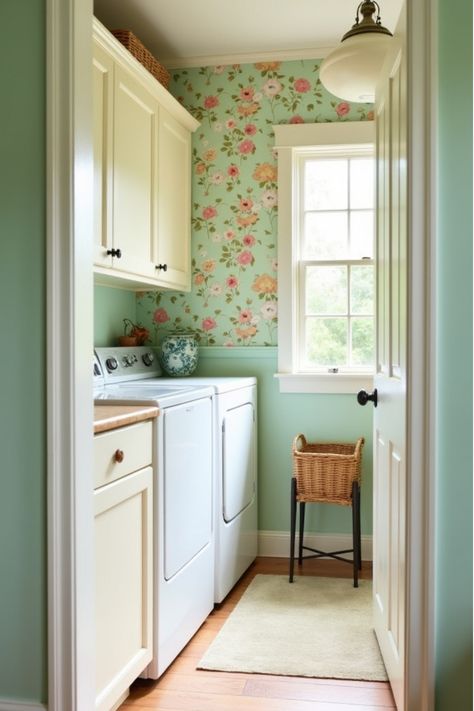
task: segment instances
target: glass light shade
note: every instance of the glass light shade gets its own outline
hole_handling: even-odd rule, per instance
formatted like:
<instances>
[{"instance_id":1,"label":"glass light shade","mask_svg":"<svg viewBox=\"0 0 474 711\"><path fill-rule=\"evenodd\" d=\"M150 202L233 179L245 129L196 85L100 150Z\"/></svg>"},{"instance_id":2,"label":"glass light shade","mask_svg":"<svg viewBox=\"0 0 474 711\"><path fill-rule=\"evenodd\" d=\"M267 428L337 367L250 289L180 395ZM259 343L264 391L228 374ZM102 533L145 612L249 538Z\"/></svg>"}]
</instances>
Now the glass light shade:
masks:
<instances>
[{"instance_id":1,"label":"glass light shade","mask_svg":"<svg viewBox=\"0 0 474 711\"><path fill-rule=\"evenodd\" d=\"M342 99L355 102L373 102L375 97L375 89L386 53L392 39L390 35L372 32L353 36L346 39L323 60L320 69L320 79L323 85L329 92Z\"/></svg>"}]
</instances>

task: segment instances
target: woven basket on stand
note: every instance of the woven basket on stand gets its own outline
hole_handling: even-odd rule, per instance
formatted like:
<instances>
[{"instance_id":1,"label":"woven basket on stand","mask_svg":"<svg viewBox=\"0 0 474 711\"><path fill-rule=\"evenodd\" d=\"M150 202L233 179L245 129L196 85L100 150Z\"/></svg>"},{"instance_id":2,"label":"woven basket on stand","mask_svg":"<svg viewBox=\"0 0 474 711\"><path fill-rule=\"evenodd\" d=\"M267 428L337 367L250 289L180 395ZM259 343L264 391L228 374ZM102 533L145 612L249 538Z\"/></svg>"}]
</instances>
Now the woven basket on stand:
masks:
<instances>
[{"instance_id":1,"label":"woven basket on stand","mask_svg":"<svg viewBox=\"0 0 474 711\"><path fill-rule=\"evenodd\" d=\"M170 74L157 60L135 35L129 30L116 29L118 30L111 30L112 33L137 60L167 89L170 81Z\"/></svg>"},{"instance_id":2,"label":"woven basket on stand","mask_svg":"<svg viewBox=\"0 0 474 711\"><path fill-rule=\"evenodd\" d=\"M304 435L300 434L295 437L292 448L293 462L293 475L296 480L296 497L298 502L323 502L352 506L352 487L354 481L360 484L361 460L364 438L359 438L357 442L348 444L332 443L308 443Z\"/></svg>"}]
</instances>

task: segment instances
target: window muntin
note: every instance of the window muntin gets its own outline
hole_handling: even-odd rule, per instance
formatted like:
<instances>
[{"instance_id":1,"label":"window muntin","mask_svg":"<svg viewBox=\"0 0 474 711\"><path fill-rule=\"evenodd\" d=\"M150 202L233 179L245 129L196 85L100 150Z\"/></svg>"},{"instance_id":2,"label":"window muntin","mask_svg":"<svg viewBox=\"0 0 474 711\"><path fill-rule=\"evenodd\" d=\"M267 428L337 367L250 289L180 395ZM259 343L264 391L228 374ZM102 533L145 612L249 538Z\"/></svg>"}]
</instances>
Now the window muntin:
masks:
<instances>
[{"instance_id":1,"label":"window muntin","mask_svg":"<svg viewBox=\"0 0 474 711\"><path fill-rule=\"evenodd\" d=\"M318 154L318 150L301 152L297 161L298 188L296 196L299 297L298 304L298 371L303 372L372 372L374 361L374 271L373 261L374 241L374 158L367 148L363 154L348 147L345 151L338 150L337 155Z\"/></svg>"}]
</instances>

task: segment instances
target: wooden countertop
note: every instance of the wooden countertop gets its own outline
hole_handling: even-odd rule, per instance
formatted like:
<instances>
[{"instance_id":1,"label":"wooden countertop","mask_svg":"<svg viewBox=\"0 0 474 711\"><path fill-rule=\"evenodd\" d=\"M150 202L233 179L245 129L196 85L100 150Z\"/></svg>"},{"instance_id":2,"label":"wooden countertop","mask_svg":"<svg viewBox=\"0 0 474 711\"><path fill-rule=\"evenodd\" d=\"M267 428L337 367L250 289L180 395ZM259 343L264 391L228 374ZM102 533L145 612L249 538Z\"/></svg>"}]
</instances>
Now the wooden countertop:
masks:
<instances>
[{"instance_id":1,"label":"wooden countertop","mask_svg":"<svg viewBox=\"0 0 474 711\"><path fill-rule=\"evenodd\" d=\"M133 405L94 405L94 434L111 430L142 421L156 418L159 414L159 408L155 406Z\"/></svg>"}]
</instances>

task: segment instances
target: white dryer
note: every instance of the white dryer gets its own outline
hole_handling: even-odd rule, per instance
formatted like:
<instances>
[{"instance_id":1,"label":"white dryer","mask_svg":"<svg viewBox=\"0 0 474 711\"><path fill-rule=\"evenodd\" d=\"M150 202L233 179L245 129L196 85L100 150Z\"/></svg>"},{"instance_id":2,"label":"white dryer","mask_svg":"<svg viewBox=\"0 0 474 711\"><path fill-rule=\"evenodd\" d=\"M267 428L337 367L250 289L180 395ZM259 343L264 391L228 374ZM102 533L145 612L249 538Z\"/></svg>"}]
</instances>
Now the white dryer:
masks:
<instances>
[{"instance_id":1,"label":"white dryer","mask_svg":"<svg viewBox=\"0 0 474 711\"><path fill-rule=\"evenodd\" d=\"M214 392L213 401L214 431L214 466L215 556L214 601L220 603L257 556L258 539L257 460L257 382L255 377L188 377L180 379L159 378L162 383L185 382L190 385L211 386Z\"/></svg>"}]
</instances>

